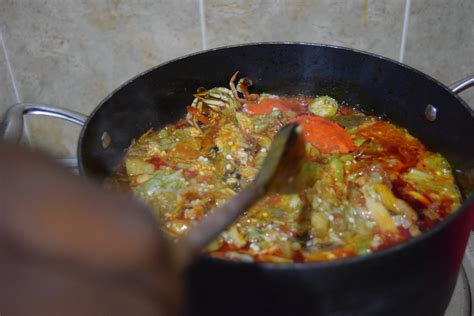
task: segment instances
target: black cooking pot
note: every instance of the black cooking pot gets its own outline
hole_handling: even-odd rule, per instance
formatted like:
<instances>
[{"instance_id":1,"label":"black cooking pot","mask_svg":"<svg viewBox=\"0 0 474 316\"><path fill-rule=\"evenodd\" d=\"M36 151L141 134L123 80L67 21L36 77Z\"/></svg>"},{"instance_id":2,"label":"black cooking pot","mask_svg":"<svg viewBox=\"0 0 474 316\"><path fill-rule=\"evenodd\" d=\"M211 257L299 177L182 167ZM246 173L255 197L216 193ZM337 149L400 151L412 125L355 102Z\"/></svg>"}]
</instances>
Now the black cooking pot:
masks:
<instances>
[{"instance_id":1,"label":"black cooking pot","mask_svg":"<svg viewBox=\"0 0 474 316\"><path fill-rule=\"evenodd\" d=\"M265 43L215 49L174 60L151 69L130 80L106 98L88 118L75 112L42 105L26 104L15 105L7 113L3 128L9 138L15 139L21 136L22 114L31 113L61 117L83 125L78 147L79 170L82 175L102 179L114 171L132 140L151 128L160 128L183 116L198 87L227 86L231 74L237 70L254 81L254 91L279 94L330 95L351 105L359 105L366 112L386 117L396 124L405 127L431 150L442 153L457 170L467 171L474 167L474 112L455 94L474 83L473 78L464 81L453 90L422 73L397 62L375 55L349 49L315 44L289 43ZM373 254L323 263L285 264L237 263L203 256L188 270L188 313L196 315L443 315L453 291L474 217L474 195L466 196L460 209L435 228L407 242Z\"/></svg>"}]
</instances>

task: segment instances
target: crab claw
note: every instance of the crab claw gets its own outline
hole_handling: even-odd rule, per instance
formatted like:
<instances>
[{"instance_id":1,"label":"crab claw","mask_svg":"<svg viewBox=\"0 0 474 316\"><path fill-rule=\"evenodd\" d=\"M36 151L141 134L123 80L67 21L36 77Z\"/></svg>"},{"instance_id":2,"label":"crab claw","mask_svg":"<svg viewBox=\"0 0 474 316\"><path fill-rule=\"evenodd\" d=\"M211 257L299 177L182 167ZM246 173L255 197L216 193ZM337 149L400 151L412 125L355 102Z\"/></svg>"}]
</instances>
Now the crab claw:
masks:
<instances>
[{"instance_id":1,"label":"crab claw","mask_svg":"<svg viewBox=\"0 0 474 316\"><path fill-rule=\"evenodd\" d=\"M230 80L229 85L233 94L234 98L240 103L242 104L247 103L254 103L258 100L259 96L258 94L250 94L248 90L248 87L252 86L253 84L252 80L247 77L241 78L238 82L237 87L236 89L235 83L234 83L236 79L239 72L240 71L236 71L232 76ZM240 98L238 92L241 92L243 94L244 98Z\"/></svg>"}]
</instances>

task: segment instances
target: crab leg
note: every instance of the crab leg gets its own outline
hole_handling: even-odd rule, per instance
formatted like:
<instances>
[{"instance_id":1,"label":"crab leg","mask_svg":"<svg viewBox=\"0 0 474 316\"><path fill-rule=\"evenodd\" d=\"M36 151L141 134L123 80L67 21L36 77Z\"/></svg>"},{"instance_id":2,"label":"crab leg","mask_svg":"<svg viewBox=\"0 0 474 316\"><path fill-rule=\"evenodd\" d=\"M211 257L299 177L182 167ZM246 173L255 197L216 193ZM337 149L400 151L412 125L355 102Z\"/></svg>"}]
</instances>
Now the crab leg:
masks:
<instances>
[{"instance_id":1,"label":"crab leg","mask_svg":"<svg viewBox=\"0 0 474 316\"><path fill-rule=\"evenodd\" d=\"M243 94L246 100L252 103L256 101L259 97L259 95L257 94L250 94L247 88L253 85L253 82L247 77L244 78L240 79L237 86L238 88Z\"/></svg>"},{"instance_id":2,"label":"crab leg","mask_svg":"<svg viewBox=\"0 0 474 316\"><path fill-rule=\"evenodd\" d=\"M230 80L229 85L232 91L234 97L238 102L242 104L247 103L247 100L245 99L240 98L237 91L236 87L234 83L239 72L240 71L236 71L232 76Z\"/></svg>"}]
</instances>

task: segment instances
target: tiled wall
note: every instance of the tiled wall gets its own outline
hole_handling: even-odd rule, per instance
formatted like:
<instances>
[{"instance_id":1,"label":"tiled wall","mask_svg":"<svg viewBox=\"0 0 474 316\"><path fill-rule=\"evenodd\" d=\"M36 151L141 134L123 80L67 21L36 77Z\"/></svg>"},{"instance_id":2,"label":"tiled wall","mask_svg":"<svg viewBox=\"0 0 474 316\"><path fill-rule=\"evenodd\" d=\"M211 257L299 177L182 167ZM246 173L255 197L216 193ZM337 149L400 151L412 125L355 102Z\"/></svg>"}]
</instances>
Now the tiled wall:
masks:
<instances>
[{"instance_id":1,"label":"tiled wall","mask_svg":"<svg viewBox=\"0 0 474 316\"><path fill-rule=\"evenodd\" d=\"M0 0L0 115L14 102L41 102L65 107L87 114L111 91L127 79L152 66L175 57L208 48L247 42L272 41L306 41L340 45L369 51L402 61L448 83L474 73L474 0L466 0L263 0L220 1L216 0L88 0L84 1L62 0ZM29 117L28 131L34 145L38 145L59 156L74 155L79 128L47 118ZM474 106L474 91L462 95Z\"/></svg>"}]
</instances>

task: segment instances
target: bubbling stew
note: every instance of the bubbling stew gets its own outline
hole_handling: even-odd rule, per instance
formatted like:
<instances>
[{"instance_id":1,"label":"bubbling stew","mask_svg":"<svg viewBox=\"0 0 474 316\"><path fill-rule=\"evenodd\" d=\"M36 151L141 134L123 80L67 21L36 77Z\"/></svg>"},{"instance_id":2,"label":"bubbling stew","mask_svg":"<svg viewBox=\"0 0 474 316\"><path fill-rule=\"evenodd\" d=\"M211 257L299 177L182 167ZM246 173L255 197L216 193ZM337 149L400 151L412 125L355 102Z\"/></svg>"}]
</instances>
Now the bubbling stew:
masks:
<instances>
[{"instance_id":1,"label":"bubbling stew","mask_svg":"<svg viewBox=\"0 0 474 316\"><path fill-rule=\"evenodd\" d=\"M191 105L187 106L187 116L159 130L150 130L133 142L127 152L123 165L107 183L132 191L135 196L151 207L164 232L172 239L178 239L217 206L226 202L254 179L278 130L287 123L295 122L301 125L305 142L306 156L298 177L307 185L296 194L273 194L262 199L244 213L234 224L208 245L204 251L212 256L239 261L281 263L325 261L365 254L389 247L416 236L440 222L460 206L461 197L448 162L442 155L430 151L405 129L379 118L365 114L353 107L341 104L329 96L283 96L268 94L252 94L247 89L253 84L249 78L240 79L235 86L236 73L231 79L230 88L218 87L210 89L199 88Z\"/></svg>"}]
</instances>

